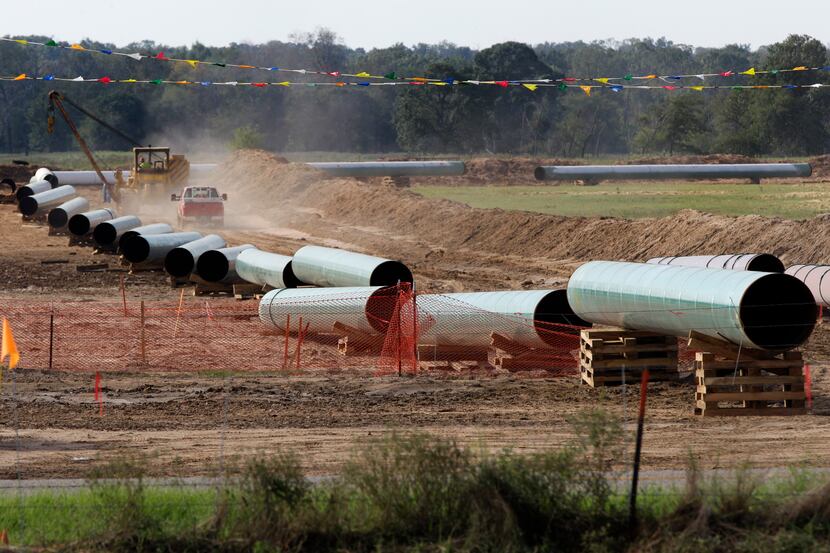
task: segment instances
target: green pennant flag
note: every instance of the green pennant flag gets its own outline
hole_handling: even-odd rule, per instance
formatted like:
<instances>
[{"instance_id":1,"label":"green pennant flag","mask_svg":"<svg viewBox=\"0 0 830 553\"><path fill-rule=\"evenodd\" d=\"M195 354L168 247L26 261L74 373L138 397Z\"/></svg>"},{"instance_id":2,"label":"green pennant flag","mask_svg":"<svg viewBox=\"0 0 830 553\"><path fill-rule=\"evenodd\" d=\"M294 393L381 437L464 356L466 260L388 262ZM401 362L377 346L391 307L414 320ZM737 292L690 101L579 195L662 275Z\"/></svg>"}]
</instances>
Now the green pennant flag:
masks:
<instances>
[{"instance_id":1,"label":"green pennant flag","mask_svg":"<svg viewBox=\"0 0 830 553\"><path fill-rule=\"evenodd\" d=\"M632 74L628 74L624 76L624 80L629 81L633 80L633 76Z\"/></svg>"},{"instance_id":2,"label":"green pennant flag","mask_svg":"<svg viewBox=\"0 0 830 553\"><path fill-rule=\"evenodd\" d=\"M391 80L396 80L397 76L395 72L391 72L384 75L384 78Z\"/></svg>"},{"instance_id":3,"label":"green pennant flag","mask_svg":"<svg viewBox=\"0 0 830 553\"><path fill-rule=\"evenodd\" d=\"M775 69L777 70L771 70L768 72L772 75L777 75L779 72L779 70Z\"/></svg>"},{"instance_id":4,"label":"green pennant flag","mask_svg":"<svg viewBox=\"0 0 830 553\"><path fill-rule=\"evenodd\" d=\"M154 79L149 81L150 84L158 85L162 84L162 80L160 79Z\"/></svg>"},{"instance_id":5,"label":"green pennant flag","mask_svg":"<svg viewBox=\"0 0 830 553\"><path fill-rule=\"evenodd\" d=\"M561 82L558 86L558 89L564 91L568 88L566 84L562 83Z\"/></svg>"},{"instance_id":6,"label":"green pennant flag","mask_svg":"<svg viewBox=\"0 0 830 553\"><path fill-rule=\"evenodd\" d=\"M45 46L54 47L58 46L58 45L54 40L50 39L49 41L45 43Z\"/></svg>"}]
</instances>

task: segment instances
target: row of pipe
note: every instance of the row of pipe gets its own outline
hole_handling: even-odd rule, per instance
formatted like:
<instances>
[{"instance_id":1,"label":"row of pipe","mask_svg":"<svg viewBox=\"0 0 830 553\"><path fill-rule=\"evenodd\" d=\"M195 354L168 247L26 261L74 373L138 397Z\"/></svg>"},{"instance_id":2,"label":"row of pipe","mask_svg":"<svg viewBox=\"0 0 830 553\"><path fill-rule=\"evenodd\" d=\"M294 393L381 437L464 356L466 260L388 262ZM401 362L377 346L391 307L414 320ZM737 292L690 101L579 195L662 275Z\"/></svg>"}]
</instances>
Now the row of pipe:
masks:
<instances>
[{"instance_id":1,"label":"row of pipe","mask_svg":"<svg viewBox=\"0 0 830 553\"><path fill-rule=\"evenodd\" d=\"M785 178L808 177L813 173L809 163L765 163L761 164L686 164L656 165L613 165L581 166L540 166L535 169L534 176L539 181L570 181L579 180L594 183L604 180L659 180L682 179L750 179L757 183L762 178Z\"/></svg>"}]
</instances>

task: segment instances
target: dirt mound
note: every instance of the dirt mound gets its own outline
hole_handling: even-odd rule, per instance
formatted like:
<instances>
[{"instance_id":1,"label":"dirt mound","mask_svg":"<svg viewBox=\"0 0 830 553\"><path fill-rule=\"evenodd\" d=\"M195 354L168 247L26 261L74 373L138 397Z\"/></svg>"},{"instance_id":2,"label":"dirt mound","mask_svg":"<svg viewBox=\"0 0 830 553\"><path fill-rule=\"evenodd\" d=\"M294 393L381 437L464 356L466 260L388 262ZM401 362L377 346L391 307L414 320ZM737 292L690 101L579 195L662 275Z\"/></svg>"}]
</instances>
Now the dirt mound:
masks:
<instances>
[{"instance_id":1,"label":"dirt mound","mask_svg":"<svg viewBox=\"0 0 830 553\"><path fill-rule=\"evenodd\" d=\"M349 225L378 227L392 234L414 236L433 245L456 250L456 256L467 249L505 255L579 260L602 259L643 260L653 256L755 252L768 252L778 255L787 263L809 263L830 262L830 213L803 222L756 216L726 217L685 210L672 217L631 220L608 218L564 217L513 211L475 209L452 201L427 199L406 190L348 179L328 179L306 166L277 163L265 152L240 152L221 168L221 175L238 183L242 193L256 203L266 217L278 219L287 212L307 218L319 217Z\"/></svg>"}]
</instances>

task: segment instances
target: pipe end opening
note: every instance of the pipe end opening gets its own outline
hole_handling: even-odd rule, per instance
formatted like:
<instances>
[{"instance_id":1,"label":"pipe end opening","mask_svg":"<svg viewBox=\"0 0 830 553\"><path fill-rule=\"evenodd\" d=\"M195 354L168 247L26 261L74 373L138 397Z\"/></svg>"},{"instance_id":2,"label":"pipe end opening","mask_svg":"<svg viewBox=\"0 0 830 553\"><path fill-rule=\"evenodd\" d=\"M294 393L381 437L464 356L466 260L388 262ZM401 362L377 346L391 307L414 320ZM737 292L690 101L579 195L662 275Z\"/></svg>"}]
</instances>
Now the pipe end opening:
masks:
<instances>
[{"instance_id":1,"label":"pipe end opening","mask_svg":"<svg viewBox=\"0 0 830 553\"><path fill-rule=\"evenodd\" d=\"M817 317L818 309L813 296L808 287L795 277L784 274L768 274L757 280L748 287L741 299L739 311L740 320L746 335L756 346L767 350L782 351L793 349L806 341L813 331Z\"/></svg>"},{"instance_id":2,"label":"pipe end opening","mask_svg":"<svg viewBox=\"0 0 830 553\"><path fill-rule=\"evenodd\" d=\"M406 282L410 283L414 282L413 275L407 266L398 261L385 261L377 266L373 271L370 278L370 286L394 286L401 282Z\"/></svg>"}]
</instances>

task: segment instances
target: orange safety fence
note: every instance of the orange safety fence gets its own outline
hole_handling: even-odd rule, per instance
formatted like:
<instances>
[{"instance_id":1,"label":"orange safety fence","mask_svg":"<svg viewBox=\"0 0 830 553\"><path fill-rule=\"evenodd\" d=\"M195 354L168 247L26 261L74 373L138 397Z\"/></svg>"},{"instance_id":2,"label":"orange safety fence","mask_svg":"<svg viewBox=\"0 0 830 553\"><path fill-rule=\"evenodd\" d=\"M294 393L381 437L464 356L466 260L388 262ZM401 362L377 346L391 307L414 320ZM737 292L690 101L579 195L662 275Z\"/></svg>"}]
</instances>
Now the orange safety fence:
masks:
<instances>
[{"instance_id":1,"label":"orange safety fence","mask_svg":"<svg viewBox=\"0 0 830 553\"><path fill-rule=\"evenodd\" d=\"M249 371L297 373L311 371L354 371L369 375L408 374L430 371L455 373L467 371L506 372L545 376L578 375L579 326L532 320L519 314L503 314L477 309L454 298L437 294L416 294L406 283L368 299L340 294L303 296L301 292L262 316L259 302L182 296L174 301L90 301L58 302L0 299L0 317L8 318L15 332L23 368L81 371ZM693 355L681 340L681 367L690 369Z\"/></svg>"}]
</instances>

